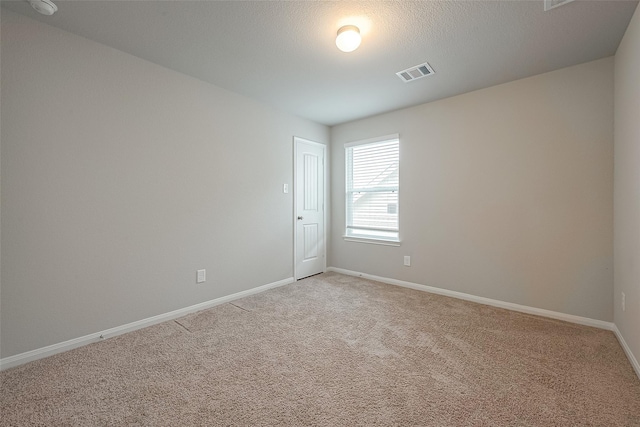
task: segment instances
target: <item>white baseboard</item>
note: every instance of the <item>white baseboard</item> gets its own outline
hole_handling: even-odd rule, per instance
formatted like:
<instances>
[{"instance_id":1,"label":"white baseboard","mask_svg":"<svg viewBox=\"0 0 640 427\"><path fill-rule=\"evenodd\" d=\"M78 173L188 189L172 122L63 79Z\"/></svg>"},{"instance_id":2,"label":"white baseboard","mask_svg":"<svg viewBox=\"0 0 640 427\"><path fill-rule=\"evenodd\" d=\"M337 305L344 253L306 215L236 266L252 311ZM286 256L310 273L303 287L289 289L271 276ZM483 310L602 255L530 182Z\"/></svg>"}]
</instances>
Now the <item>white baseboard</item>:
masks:
<instances>
[{"instance_id":1,"label":"white baseboard","mask_svg":"<svg viewBox=\"0 0 640 427\"><path fill-rule=\"evenodd\" d=\"M0 370L3 370L102 340L123 334L199 311L294 282L294 277L285 279L233 294L134 322L106 330L5 358L0 359ZM640 364L628 346L618 328L614 323L516 304L430 286L367 274L334 267L330 267L326 270L348 275L360 277L385 283L483 304L539 316L551 318L613 331L625 352L638 377L640 378Z\"/></svg>"},{"instance_id":2,"label":"white baseboard","mask_svg":"<svg viewBox=\"0 0 640 427\"><path fill-rule=\"evenodd\" d=\"M610 322L578 316L522 305L473 295L425 285L388 278L353 271L334 267L330 267L326 270L348 275L355 276L394 285L446 296L510 310L575 323L613 331L615 326L612 322Z\"/></svg>"},{"instance_id":3,"label":"white baseboard","mask_svg":"<svg viewBox=\"0 0 640 427\"><path fill-rule=\"evenodd\" d=\"M295 282L294 278L290 277L282 280L201 303L155 316L109 329L30 351L16 355L0 359L0 370L3 370L69 350L102 340L150 326L180 317L195 312L209 308L251 295L263 292L267 290L286 285Z\"/></svg>"},{"instance_id":4,"label":"white baseboard","mask_svg":"<svg viewBox=\"0 0 640 427\"><path fill-rule=\"evenodd\" d=\"M633 368L639 379L640 377L640 364L631 350L624 339L621 333L614 323L613 329L613 333L614 332Z\"/></svg>"}]
</instances>

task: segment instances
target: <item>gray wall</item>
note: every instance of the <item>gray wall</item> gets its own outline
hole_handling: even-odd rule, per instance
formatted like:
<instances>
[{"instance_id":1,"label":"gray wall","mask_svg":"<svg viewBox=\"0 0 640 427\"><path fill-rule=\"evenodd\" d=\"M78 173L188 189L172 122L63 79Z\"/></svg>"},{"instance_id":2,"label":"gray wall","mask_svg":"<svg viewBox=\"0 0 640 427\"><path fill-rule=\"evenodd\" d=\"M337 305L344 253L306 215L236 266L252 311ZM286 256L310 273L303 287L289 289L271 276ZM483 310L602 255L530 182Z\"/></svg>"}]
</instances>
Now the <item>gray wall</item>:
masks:
<instances>
[{"instance_id":1,"label":"gray wall","mask_svg":"<svg viewBox=\"0 0 640 427\"><path fill-rule=\"evenodd\" d=\"M640 361L640 7L635 13L616 54L615 61L615 177L614 181L615 241L614 251L615 257L615 291L614 295L615 322L633 353L636 359ZM621 301L622 291L626 296L626 310L622 312Z\"/></svg>"},{"instance_id":2,"label":"gray wall","mask_svg":"<svg viewBox=\"0 0 640 427\"><path fill-rule=\"evenodd\" d=\"M191 305L293 276L293 193L282 194L282 183L293 183L293 135L328 143L329 129L91 41L3 10L2 14L1 205L1 357L6 357ZM195 285L196 269L207 268L207 283Z\"/></svg>"},{"instance_id":3,"label":"gray wall","mask_svg":"<svg viewBox=\"0 0 640 427\"><path fill-rule=\"evenodd\" d=\"M332 128L332 223L330 265L337 267L605 321L613 321L613 57L592 62L458 96L338 126ZM344 241L344 143L397 132L401 136L400 232L402 244L399 248ZM417 90L428 90L428 80L413 83ZM403 254L412 256L412 267L403 267Z\"/></svg>"}]
</instances>

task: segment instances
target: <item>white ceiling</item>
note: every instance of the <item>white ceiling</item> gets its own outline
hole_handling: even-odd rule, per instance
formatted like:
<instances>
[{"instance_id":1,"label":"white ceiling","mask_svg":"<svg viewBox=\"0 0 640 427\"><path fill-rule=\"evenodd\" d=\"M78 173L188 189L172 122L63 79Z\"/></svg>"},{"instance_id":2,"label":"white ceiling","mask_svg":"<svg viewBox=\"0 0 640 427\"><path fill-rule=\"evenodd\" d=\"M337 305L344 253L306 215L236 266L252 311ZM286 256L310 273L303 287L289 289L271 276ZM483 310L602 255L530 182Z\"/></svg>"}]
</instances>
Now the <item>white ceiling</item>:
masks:
<instances>
[{"instance_id":1,"label":"white ceiling","mask_svg":"<svg viewBox=\"0 0 640 427\"><path fill-rule=\"evenodd\" d=\"M264 102L291 113L328 125L333 125L388 111L419 104L561 68L613 55L636 8L638 1L576 1L544 13L542 0L530 1L167 1L56 1L59 11L50 17L39 15L24 1L4 1L4 7L183 73ZM361 48L352 53L341 53L335 46L336 30L346 23L360 26L363 37ZM437 74L409 83L402 82L394 73L427 61Z\"/></svg>"}]
</instances>

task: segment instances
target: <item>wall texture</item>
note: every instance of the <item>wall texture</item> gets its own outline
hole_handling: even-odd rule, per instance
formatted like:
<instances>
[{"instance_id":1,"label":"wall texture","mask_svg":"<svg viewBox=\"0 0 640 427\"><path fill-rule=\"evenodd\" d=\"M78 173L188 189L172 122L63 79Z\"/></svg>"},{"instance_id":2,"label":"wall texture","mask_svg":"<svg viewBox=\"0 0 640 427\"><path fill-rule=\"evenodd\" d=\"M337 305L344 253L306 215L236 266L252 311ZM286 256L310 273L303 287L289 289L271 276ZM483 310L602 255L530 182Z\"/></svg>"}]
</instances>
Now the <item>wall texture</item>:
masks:
<instances>
[{"instance_id":1,"label":"wall texture","mask_svg":"<svg viewBox=\"0 0 640 427\"><path fill-rule=\"evenodd\" d=\"M615 120L614 137L615 141L614 182L614 210L615 214L614 231L615 240L614 250L615 258L614 271L615 293L614 291L615 322L634 355L636 360L640 360L640 7L635 13L615 56ZM621 296L624 291L626 298L626 311L622 311Z\"/></svg>"},{"instance_id":2,"label":"wall texture","mask_svg":"<svg viewBox=\"0 0 640 427\"><path fill-rule=\"evenodd\" d=\"M613 321L612 290L613 286L613 58L607 58L447 99L338 126L332 128L332 224L330 265L337 267L605 321ZM344 241L344 143L399 132L401 143L400 229L402 244L399 248ZM428 81L416 82L416 90L428 90ZM411 255L412 267L403 267L403 255Z\"/></svg>"},{"instance_id":3,"label":"wall texture","mask_svg":"<svg viewBox=\"0 0 640 427\"><path fill-rule=\"evenodd\" d=\"M293 193L282 194L282 183L293 183L293 135L328 144L329 129L107 47L4 10L2 14L1 109L2 252L1 279L1 357L6 357L283 279L293 276ZM207 283L195 285L196 269L207 269Z\"/></svg>"}]
</instances>

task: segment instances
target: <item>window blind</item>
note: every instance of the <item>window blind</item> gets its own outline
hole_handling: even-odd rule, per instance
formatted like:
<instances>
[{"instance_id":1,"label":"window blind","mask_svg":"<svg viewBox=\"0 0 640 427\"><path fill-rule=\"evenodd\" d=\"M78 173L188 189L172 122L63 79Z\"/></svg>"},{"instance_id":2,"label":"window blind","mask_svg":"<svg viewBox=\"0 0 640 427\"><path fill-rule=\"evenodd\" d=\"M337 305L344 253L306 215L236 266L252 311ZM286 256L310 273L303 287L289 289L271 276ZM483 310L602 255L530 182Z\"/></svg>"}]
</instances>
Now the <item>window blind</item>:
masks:
<instances>
[{"instance_id":1,"label":"window blind","mask_svg":"<svg viewBox=\"0 0 640 427\"><path fill-rule=\"evenodd\" d=\"M372 142L352 143L345 146L346 154L346 236L391 240L398 240L399 226L398 222L399 182L399 140L396 136Z\"/></svg>"}]
</instances>

